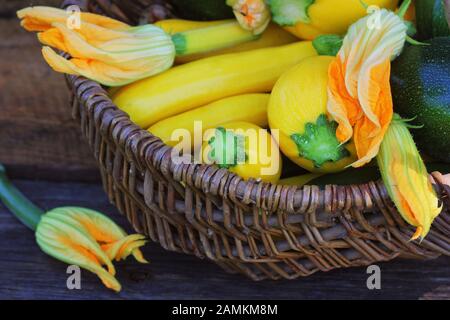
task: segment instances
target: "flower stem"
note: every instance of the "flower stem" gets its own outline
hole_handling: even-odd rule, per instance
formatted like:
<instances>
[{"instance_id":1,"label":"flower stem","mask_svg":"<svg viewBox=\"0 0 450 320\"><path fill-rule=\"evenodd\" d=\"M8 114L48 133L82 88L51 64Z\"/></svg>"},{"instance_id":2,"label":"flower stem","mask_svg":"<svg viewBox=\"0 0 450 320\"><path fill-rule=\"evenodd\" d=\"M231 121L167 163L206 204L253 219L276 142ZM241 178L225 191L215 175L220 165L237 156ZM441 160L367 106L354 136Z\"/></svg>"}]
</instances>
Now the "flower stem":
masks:
<instances>
[{"instance_id":1,"label":"flower stem","mask_svg":"<svg viewBox=\"0 0 450 320\"><path fill-rule=\"evenodd\" d=\"M177 56L207 52L221 49L233 46L245 42L257 39L258 36L249 31L245 30L236 22L228 23L202 28L176 33L171 37L175 46Z\"/></svg>"},{"instance_id":2,"label":"flower stem","mask_svg":"<svg viewBox=\"0 0 450 320\"><path fill-rule=\"evenodd\" d=\"M0 199L9 210L25 225L32 230L35 231L38 224L44 211L37 207L22 194L11 182L8 178L4 166L0 163Z\"/></svg>"}]
</instances>

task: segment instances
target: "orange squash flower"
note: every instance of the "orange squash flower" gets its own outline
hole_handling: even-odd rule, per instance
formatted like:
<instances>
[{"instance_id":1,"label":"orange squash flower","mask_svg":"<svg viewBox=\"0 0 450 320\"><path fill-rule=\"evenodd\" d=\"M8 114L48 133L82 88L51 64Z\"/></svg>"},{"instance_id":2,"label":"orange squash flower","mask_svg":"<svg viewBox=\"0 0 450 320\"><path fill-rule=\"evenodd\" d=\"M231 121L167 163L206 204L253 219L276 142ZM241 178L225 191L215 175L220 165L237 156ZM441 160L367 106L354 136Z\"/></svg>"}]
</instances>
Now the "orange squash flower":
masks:
<instances>
[{"instance_id":1,"label":"orange squash flower","mask_svg":"<svg viewBox=\"0 0 450 320\"><path fill-rule=\"evenodd\" d=\"M145 236L138 234L128 235L110 219L100 213L90 209L75 207L61 207L53 209L42 216L36 228L36 239L38 244L43 251L55 258L69 264L77 265L96 274L107 287L116 291L121 291L121 286L115 277L115 269L111 260L122 260L132 254L138 262L147 263L139 248L146 243Z\"/></svg>"},{"instance_id":2,"label":"orange squash flower","mask_svg":"<svg viewBox=\"0 0 450 320\"><path fill-rule=\"evenodd\" d=\"M343 143L353 139L357 153L358 160L353 163L353 167L363 166L376 157L384 183L390 196L404 220L417 228L411 239L424 238L429 231L433 221L442 209L438 204L438 199L431 185L426 168L408 130L408 125L398 115L394 115L390 83L390 73L391 61L400 54L406 41L414 42L407 37L407 26L402 18L411 1L405 1L399 11L399 16L385 9L377 10L351 26L336 57L329 67L328 99L327 110L330 117L338 123L336 134L339 141Z\"/></svg>"},{"instance_id":3,"label":"orange squash flower","mask_svg":"<svg viewBox=\"0 0 450 320\"><path fill-rule=\"evenodd\" d=\"M252 32L257 35L262 33L267 27L271 20L271 14L268 6L265 0L227 0L227 5L232 6L234 14L241 27Z\"/></svg>"},{"instance_id":4,"label":"orange squash flower","mask_svg":"<svg viewBox=\"0 0 450 320\"><path fill-rule=\"evenodd\" d=\"M411 225L416 227L416 231L413 235L411 239L424 238L429 231L433 220L438 216L442 209L439 203L437 196L432 186L425 166L422 160L411 135L408 129L408 124L395 113L393 119L383 139L377 159L381 174L388 193L405 221Z\"/></svg>"},{"instance_id":5,"label":"orange squash flower","mask_svg":"<svg viewBox=\"0 0 450 320\"><path fill-rule=\"evenodd\" d=\"M407 36L407 28L403 20L392 12L385 9L381 9L361 19L351 26L343 41L343 45L329 68L328 103L327 108L329 116L339 124L336 133L338 140L344 143L353 138L357 152L358 160L351 165L358 168L371 161L377 154L382 140L391 121L393 113L393 105L389 80L390 76L390 61L400 54Z\"/></svg>"},{"instance_id":6,"label":"orange squash flower","mask_svg":"<svg viewBox=\"0 0 450 320\"><path fill-rule=\"evenodd\" d=\"M70 16L71 13L60 9L50 7L38 6L33 7L29 7L18 11L17 14L21 21L21 26L28 31L44 31L52 28L53 23L61 23L66 24L67 20ZM91 24L114 30L126 30L130 26L126 24L114 19L103 16L90 13L80 12L81 21Z\"/></svg>"},{"instance_id":7,"label":"orange squash flower","mask_svg":"<svg viewBox=\"0 0 450 320\"><path fill-rule=\"evenodd\" d=\"M37 243L44 252L57 259L72 265L77 265L98 275L106 287L117 291L121 291L121 286L115 277L115 269L111 260L122 260L132 254L139 263L147 263L139 248L146 243L145 236L138 234L128 235L110 219L97 211L78 207L63 207L52 209L46 213L31 202L14 186L8 178L4 166L0 163L0 200L25 226L34 231Z\"/></svg>"},{"instance_id":8,"label":"orange squash flower","mask_svg":"<svg viewBox=\"0 0 450 320\"><path fill-rule=\"evenodd\" d=\"M113 19L90 13L80 13L80 21L79 26L71 28L67 25L70 13L64 10L48 7L30 7L18 11L17 15L21 20L21 24L26 30L39 32L38 39L43 45L42 53L46 61L55 71L69 74L82 75L106 85L115 86L124 85L142 78L150 76L172 67L175 55L175 49L171 37L158 27L151 25L133 27ZM59 55L50 46L69 54L72 58L66 59Z\"/></svg>"}]
</instances>

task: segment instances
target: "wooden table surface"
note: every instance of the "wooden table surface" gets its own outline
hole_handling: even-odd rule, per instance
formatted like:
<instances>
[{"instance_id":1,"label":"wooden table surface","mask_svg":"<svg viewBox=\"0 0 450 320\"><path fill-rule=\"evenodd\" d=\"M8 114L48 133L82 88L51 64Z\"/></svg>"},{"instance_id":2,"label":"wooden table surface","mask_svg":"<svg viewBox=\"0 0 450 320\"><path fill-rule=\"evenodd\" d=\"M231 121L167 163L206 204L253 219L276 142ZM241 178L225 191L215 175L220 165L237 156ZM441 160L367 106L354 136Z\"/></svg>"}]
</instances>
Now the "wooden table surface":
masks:
<instances>
[{"instance_id":1,"label":"wooden table surface","mask_svg":"<svg viewBox=\"0 0 450 320\"><path fill-rule=\"evenodd\" d=\"M418 299L443 298L450 299L450 257L444 257L430 261L399 260L381 264L381 290L368 290L366 286L367 275L365 268L342 269L325 273L317 273L309 277L292 280L254 282L239 275L230 275L211 262L187 255L165 251L156 243L147 244L144 248L144 256L152 261L147 265L138 264L131 258L117 264L117 277L123 288L122 292L117 294L105 288L95 276L86 271L81 272L81 290L68 290L66 286L66 265L46 255L39 250L34 240L34 235L14 218L4 207L0 205L0 298L13 299L186 299ZM121 225L127 228L127 223L109 203L99 184L91 184L17 180L16 184L30 199L43 208L48 209L58 206L72 205L89 207L108 214Z\"/></svg>"},{"instance_id":2,"label":"wooden table surface","mask_svg":"<svg viewBox=\"0 0 450 320\"><path fill-rule=\"evenodd\" d=\"M229 275L211 262L190 256L165 251L158 244L150 243L144 249L145 256L151 260L150 265L139 265L131 259L117 264L118 278L124 288L120 294L105 289L98 279L87 271L82 271L81 290L67 290L66 285L66 265L42 253L36 245L33 234L23 226L0 203L0 299L101 299L105 298L118 299L140 298L145 299L238 299L326 299L332 298L349 299L378 298L389 299L426 299L437 298L450 299L450 257L444 257L431 261L407 261L401 260L380 264L382 290L370 291L366 286L367 275L364 267L321 273L293 281L273 281L253 282L240 275ZM10 175L19 188L42 208L48 209L58 206L73 205L90 207L111 215L113 219L126 228L128 224L109 203L101 187L93 158L87 146L79 135L79 128L71 119L67 92L63 77L51 71L42 60L35 35L27 33L20 29L14 11L24 6L32 4L56 4L59 0L10 0L0 6L0 118L0 162L5 164Z\"/></svg>"}]
</instances>

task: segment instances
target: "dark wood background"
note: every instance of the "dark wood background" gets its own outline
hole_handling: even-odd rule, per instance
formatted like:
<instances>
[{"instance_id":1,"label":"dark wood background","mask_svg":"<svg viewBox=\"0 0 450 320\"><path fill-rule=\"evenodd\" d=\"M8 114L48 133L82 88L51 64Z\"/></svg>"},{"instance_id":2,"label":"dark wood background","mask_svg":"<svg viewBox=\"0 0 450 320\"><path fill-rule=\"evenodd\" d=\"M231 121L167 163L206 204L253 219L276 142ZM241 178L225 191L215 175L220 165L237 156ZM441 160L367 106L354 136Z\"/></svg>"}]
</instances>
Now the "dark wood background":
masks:
<instances>
[{"instance_id":1,"label":"dark wood background","mask_svg":"<svg viewBox=\"0 0 450 320\"><path fill-rule=\"evenodd\" d=\"M41 252L37 247L33 235L10 214L4 206L0 204L0 298L7 299L133 299L231 299L235 298L256 299L450 299L450 258L445 257L432 261L408 261L402 260L381 264L382 276L382 290L370 291L366 286L367 275L364 268L339 270L292 281L265 281L256 283L237 275L229 275L213 264L193 257L164 251L158 244L150 243L144 249L144 253L152 262L148 265L139 265L131 259L117 264L118 278L124 289L119 295L104 288L96 277L86 271L82 271L82 290L70 290L66 288L66 265L55 260ZM71 120L67 93L63 76L53 73L42 60L36 36L21 30L14 10L30 4L58 4L59 0L30 1L18 0L3 0L0 9L0 162L5 164L11 177L21 190L41 207L45 209L66 205L86 206L109 214L126 229L128 224L108 202L99 182L99 178L92 155L79 134L79 127Z\"/></svg>"},{"instance_id":2,"label":"dark wood background","mask_svg":"<svg viewBox=\"0 0 450 320\"><path fill-rule=\"evenodd\" d=\"M28 5L58 5L59 0L28 1L24 0L2 0L0 7L0 125L0 161L8 167L10 173L15 177L47 179L65 181L76 179L93 182L99 179L92 156L87 147L81 140L77 126L71 120L70 113L67 108L68 104L68 94L63 76L55 73L46 65L41 56L39 44L36 39L36 35L22 30L15 15L16 10Z\"/></svg>"}]
</instances>

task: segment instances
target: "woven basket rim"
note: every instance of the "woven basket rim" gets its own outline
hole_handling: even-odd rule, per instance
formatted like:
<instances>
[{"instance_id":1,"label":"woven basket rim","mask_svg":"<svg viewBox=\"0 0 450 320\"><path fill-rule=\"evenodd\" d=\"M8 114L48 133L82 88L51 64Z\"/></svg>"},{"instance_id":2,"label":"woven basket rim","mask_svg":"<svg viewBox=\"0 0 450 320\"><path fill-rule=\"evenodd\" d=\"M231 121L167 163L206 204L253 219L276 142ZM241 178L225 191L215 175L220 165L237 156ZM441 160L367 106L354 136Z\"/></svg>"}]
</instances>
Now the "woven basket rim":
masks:
<instances>
[{"instance_id":1,"label":"woven basket rim","mask_svg":"<svg viewBox=\"0 0 450 320\"><path fill-rule=\"evenodd\" d=\"M105 136L111 136L117 146L134 160L137 166L148 168L152 165L158 168L163 175L168 175L177 182L185 183L206 193L232 200L237 205L244 205L254 204L258 207L271 212L282 210L289 214L295 214L300 211L307 212L320 209L332 212L336 202L342 208L354 208L360 210L370 210L375 206L392 207L392 203L381 179L366 183L347 185L329 184L321 188L317 185L291 186L258 181L254 179L245 180L236 174L209 164L174 164L171 157L172 147L162 142L160 138L143 129L132 122L128 114L118 108L110 98L106 90L97 82L80 76L70 75L65 75L66 79L75 90L75 94L80 101L84 101L88 105L102 105L102 112L95 115L101 121L106 118L115 118L115 122L120 124L121 131L104 132ZM299 208L282 206L289 201L281 201L290 198L301 198L305 193L311 195L310 203L299 203ZM78 5L83 11L87 11L85 4L90 0L67 0L62 3L62 8L72 5ZM208 187L213 179L226 181L212 189ZM329 199L324 196L331 189L337 194L336 199ZM434 186L441 192L443 186L439 183ZM399 219L396 223L406 224ZM187 179L188 175L192 179Z\"/></svg>"}]
</instances>

